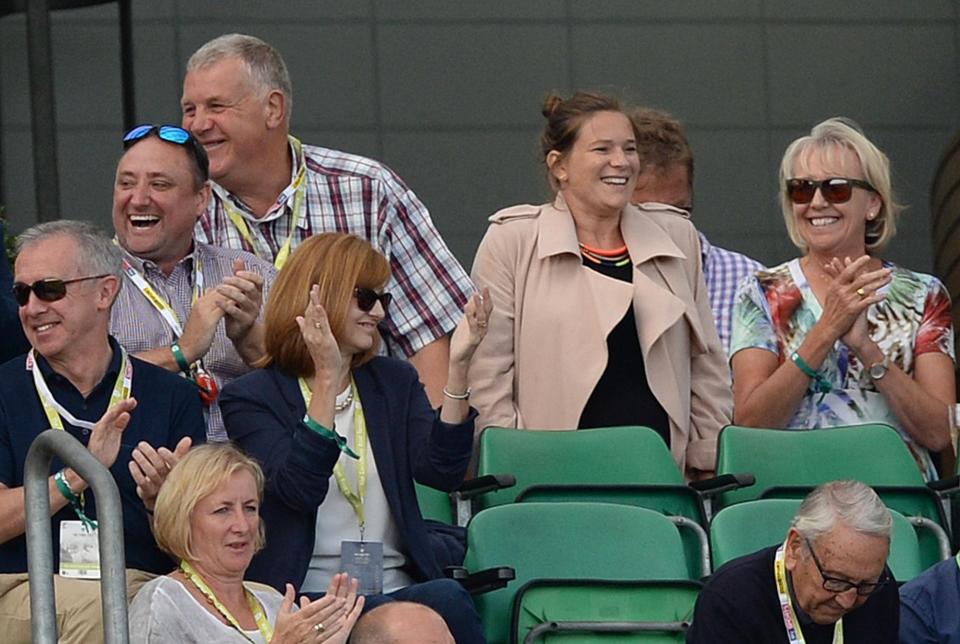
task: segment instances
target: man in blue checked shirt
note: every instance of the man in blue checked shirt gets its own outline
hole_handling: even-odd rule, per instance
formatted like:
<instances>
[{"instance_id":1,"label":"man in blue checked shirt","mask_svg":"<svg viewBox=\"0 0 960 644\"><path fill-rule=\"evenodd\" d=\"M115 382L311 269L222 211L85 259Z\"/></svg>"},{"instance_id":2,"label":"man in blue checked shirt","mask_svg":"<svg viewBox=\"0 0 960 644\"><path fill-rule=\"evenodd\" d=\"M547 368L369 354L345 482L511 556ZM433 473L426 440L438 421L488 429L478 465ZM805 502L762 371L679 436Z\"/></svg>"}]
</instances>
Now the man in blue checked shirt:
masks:
<instances>
[{"instance_id":1,"label":"man in blue checked shirt","mask_svg":"<svg viewBox=\"0 0 960 644\"><path fill-rule=\"evenodd\" d=\"M425 206L394 172L377 161L331 149L308 145L289 134L293 95L289 74L279 51L256 37L230 33L206 43L189 58L181 100L183 128L190 130L204 146L209 157L213 192L209 207L196 226L197 238L210 244L249 251L281 268L292 250L309 236L325 232L346 232L365 238L389 259L392 275L387 289L393 296L393 304L380 328L388 353L408 358L418 372L433 405L440 405L447 370L450 335L473 288L468 276L439 235Z\"/></svg>"},{"instance_id":2,"label":"man in blue checked shirt","mask_svg":"<svg viewBox=\"0 0 960 644\"><path fill-rule=\"evenodd\" d=\"M691 149L680 123L668 114L654 109L639 107L630 114L637 132L638 150L641 163L641 171L633 197L633 203L657 202L679 209L682 216L689 216L693 209L693 181L694 161ZM703 271L711 307L722 346L728 355L732 328L732 314L738 285L744 278L763 268L760 263L740 253L714 246L700 232Z\"/></svg>"}]
</instances>

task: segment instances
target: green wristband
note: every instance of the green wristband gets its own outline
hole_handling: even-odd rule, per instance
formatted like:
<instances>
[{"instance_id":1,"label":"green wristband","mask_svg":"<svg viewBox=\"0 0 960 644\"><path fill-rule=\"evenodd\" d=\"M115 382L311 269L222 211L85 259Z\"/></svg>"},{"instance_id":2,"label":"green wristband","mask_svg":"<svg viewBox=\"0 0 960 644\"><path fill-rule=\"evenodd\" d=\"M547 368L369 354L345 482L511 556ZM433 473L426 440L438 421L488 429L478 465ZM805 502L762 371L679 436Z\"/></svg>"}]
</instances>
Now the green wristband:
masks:
<instances>
[{"instance_id":1,"label":"green wristband","mask_svg":"<svg viewBox=\"0 0 960 644\"><path fill-rule=\"evenodd\" d=\"M352 450L348 446L345 438L334 431L324 426L310 418L309 414L304 414L303 423L310 429L321 436L335 442L340 450L352 458L359 459L359 456Z\"/></svg>"},{"instance_id":2,"label":"green wristband","mask_svg":"<svg viewBox=\"0 0 960 644\"><path fill-rule=\"evenodd\" d=\"M186 374L191 374L190 366L185 357L179 344L175 341L170 346L171 351L178 366L181 371Z\"/></svg>"},{"instance_id":3,"label":"green wristband","mask_svg":"<svg viewBox=\"0 0 960 644\"><path fill-rule=\"evenodd\" d=\"M65 477L64 470L60 470L53 476L58 489L66 500L73 505L79 504L79 497L74 493Z\"/></svg>"},{"instance_id":4,"label":"green wristband","mask_svg":"<svg viewBox=\"0 0 960 644\"><path fill-rule=\"evenodd\" d=\"M791 356L791 359L794 363L805 375L814 380L813 387L813 392L824 394L829 393L832 389L832 385L824 376L814 369L795 351Z\"/></svg>"},{"instance_id":5,"label":"green wristband","mask_svg":"<svg viewBox=\"0 0 960 644\"><path fill-rule=\"evenodd\" d=\"M64 470L60 470L54 475L54 479L60 493L65 497L72 507L75 513L87 528L91 530L96 530L98 526L97 521L91 519L85 515L83 508L83 499L74 493L65 477Z\"/></svg>"}]
</instances>

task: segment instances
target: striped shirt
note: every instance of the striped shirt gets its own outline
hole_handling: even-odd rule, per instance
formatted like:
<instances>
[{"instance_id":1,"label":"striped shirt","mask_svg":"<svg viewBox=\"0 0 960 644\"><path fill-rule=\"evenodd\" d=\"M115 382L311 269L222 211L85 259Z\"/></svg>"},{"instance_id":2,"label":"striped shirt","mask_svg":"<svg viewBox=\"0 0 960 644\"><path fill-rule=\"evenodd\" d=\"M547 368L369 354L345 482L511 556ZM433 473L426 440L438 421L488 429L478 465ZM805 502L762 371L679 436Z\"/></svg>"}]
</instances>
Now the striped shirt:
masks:
<instances>
[{"instance_id":1,"label":"striped shirt","mask_svg":"<svg viewBox=\"0 0 960 644\"><path fill-rule=\"evenodd\" d=\"M127 260L173 308L181 324L185 326L192 305L194 270L194 261L200 260L205 290L216 286L233 273L233 260L238 257L245 262L247 269L264 276L263 299L265 305L276 271L272 265L245 252L195 242L194 250L180 261L167 277L153 262L124 253ZM126 275L111 313L111 333L130 354L170 345L175 339L174 332L158 311ZM202 359L204 368L216 379L220 390L231 380L250 371L226 334L224 320L219 320L211 348ZM227 439L219 406L215 403L209 408L208 437L209 441L222 441ZM264 308L262 304L260 315L261 322Z\"/></svg>"},{"instance_id":2,"label":"striped shirt","mask_svg":"<svg viewBox=\"0 0 960 644\"><path fill-rule=\"evenodd\" d=\"M210 205L196 226L197 238L219 246L244 249L272 261L288 239L294 226L291 249L312 235L324 232L346 232L365 238L389 260L392 274L387 288L395 297L382 326L389 354L409 357L425 346L453 331L473 287L468 276L439 235L425 206L397 175L383 164L363 157L325 148L303 145L300 158L291 143L291 153L294 159L290 183L264 217L259 218L237 197L215 183ZM292 209L295 201L294 180L302 163L306 165L306 212L294 225ZM252 239L245 239L230 220L225 204L244 217Z\"/></svg>"},{"instance_id":3,"label":"striped shirt","mask_svg":"<svg viewBox=\"0 0 960 644\"><path fill-rule=\"evenodd\" d=\"M713 246L701 232L700 234L703 271L709 300L720 341L725 352L729 357L730 343L732 331L733 311L739 284L747 277L753 275L759 270L764 270L764 265L740 253Z\"/></svg>"}]
</instances>

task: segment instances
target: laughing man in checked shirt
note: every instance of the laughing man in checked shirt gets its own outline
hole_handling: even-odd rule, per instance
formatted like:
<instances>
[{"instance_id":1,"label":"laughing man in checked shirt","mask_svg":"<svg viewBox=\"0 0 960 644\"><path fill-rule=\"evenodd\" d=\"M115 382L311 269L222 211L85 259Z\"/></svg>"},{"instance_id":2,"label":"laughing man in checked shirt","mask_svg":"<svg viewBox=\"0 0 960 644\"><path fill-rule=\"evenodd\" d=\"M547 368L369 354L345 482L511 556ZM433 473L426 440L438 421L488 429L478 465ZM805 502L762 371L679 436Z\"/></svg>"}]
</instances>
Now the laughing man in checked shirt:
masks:
<instances>
[{"instance_id":1,"label":"laughing man in checked shirt","mask_svg":"<svg viewBox=\"0 0 960 644\"><path fill-rule=\"evenodd\" d=\"M276 271L272 265L246 252L209 245L194 238L194 228L209 199L208 162L202 146L190 133L176 126L141 125L127 133L123 143L125 151L118 164L114 188L112 217L117 241L124 252L124 283L111 313L111 331L123 347L141 359L191 378L207 410L209 440L227 440L215 392L233 379L249 371L264 352L261 310Z\"/></svg>"},{"instance_id":2,"label":"laughing man in checked shirt","mask_svg":"<svg viewBox=\"0 0 960 644\"><path fill-rule=\"evenodd\" d=\"M473 288L468 277L436 231L425 206L398 176L380 162L339 151L306 145L289 134L293 87L284 62L276 48L254 37L237 33L219 37L203 45L188 61L181 102L183 127L194 133L209 154L213 194L208 210L197 225L197 237L212 244L247 250L281 267L292 249L309 236L329 231L348 232L367 239L390 260L392 275L388 289L395 298L382 328L389 353L408 357L417 370L432 402L438 406L447 371L449 337Z\"/></svg>"},{"instance_id":3,"label":"laughing man in checked shirt","mask_svg":"<svg viewBox=\"0 0 960 644\"><path fill-rule=\"evenodd\" d=\"M668 114L653 109L640 107L634 110L631 116L637 135L637 142L641 165L641 171L633 196L633 203L658 202L686 212L678 213L687 216L693 211L693 179L694 161L691 149L680 123ZM711 308L722 345L728 356L732 323L732 314L738 285L744 278L763 268L760 263L740 253L714 246L699 232L704 277Z\"/></svg>"}]
</instances>

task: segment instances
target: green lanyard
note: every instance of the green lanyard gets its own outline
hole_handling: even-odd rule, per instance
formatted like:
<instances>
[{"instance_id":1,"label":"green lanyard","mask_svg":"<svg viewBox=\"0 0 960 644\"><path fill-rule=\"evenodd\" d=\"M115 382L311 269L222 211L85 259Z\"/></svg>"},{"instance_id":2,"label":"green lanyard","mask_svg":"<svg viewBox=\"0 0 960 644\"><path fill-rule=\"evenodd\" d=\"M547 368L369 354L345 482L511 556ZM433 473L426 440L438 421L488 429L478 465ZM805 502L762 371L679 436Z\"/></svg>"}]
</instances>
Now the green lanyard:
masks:
<instances>
[{"instance_id":1,"label":"green lanyard","mask_svg":"<svg viewBox=\"0 0 960 644\"><path fill-rule=\"evenodd\" d=\"M357 488L356 493L350 488L342 463L338 460L333 469L333 474L339 490L353 509L358 519L361 541L363 541L365 522L364 504L367 479L367 431L361 403L355 383L351 377L350 386L354 394L354 424L355 450L358 455L357 470ZM312 394L304 379L300 377L299 381L301 391L306 407L309 408Z\"/></svg>"},{"instance_id":2,"label":"green lanyard","mask_svg":"<svg viewBox=\"0 0 960 644\"><path fill-rule=\"evenodd\" d=\"M235 629L248 641L255 642L246 633L235 618L216 596L212 590L190 564L185 561L181 561L180 568L184 575L207 599L227 621ZM254 595L244 586L244 593L254 617L258 628L265 641L269 643L273 636L273 628L269 623L261 605Z\"/></svg>"}]
</instances>

